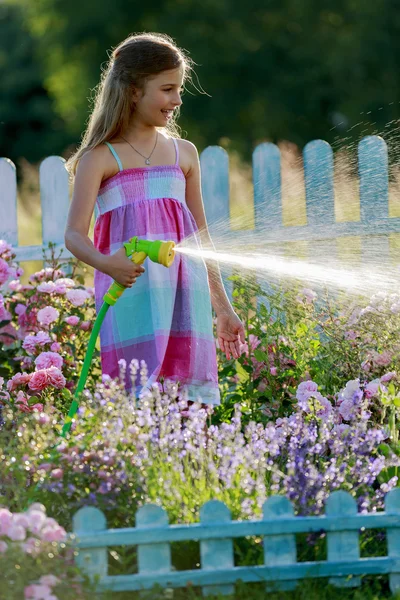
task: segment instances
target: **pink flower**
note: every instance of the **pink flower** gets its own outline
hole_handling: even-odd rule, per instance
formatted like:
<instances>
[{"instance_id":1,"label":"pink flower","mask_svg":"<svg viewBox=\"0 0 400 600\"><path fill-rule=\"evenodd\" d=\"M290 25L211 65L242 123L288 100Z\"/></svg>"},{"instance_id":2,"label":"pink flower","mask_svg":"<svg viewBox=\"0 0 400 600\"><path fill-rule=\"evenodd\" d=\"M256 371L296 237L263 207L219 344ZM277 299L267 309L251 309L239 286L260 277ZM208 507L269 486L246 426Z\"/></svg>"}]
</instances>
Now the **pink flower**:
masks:
<instances>
[{"instance_id":1,"label":"pink flower","mask_svg":"<svg viewBox=\"0 0 400 600\"><path fill-rule=\"evenodd\" d=\"M392 379L396 377L396 375L397 375L395 371L391 372L389 372L383 375L380 379L380 381L384 383L385 382L391 381Z\"/></svg>"},{"instance_id":2,"label":"pink flower","mask_svg":"<svg viewBox=\"0 0 400 600\"><path fill-rule=\"evenodd\" d=\"M40 413L43 412L44 407L42 403L36 403L29 408L31 408L31 412L35 411Z\"/></svg>"},{"instance_id":3,"label":"pink flower","mask_svg":"<svg viewBox=\"0 0 400 600\"><path fill-rule=\"evenodd\" d=\"M63 470L60 468L56 468L58 469L53 469L50 474L53 479L62 479L63 475Z\"/></svg>"},{"instance_id":4,"label":"pink flower","mask_svg":"<svg viewBox=\"0 0 400 600\"><path fill-rule=\"evenodd\" d=\"M45 368L41 370L35 371L32 375L30 380L28 384L29 388L34 391L42 391L50 382L48 372Z\"/></svg>"},{"instance_id":5,"label":"pink flower","mask_svg":"<svg viewBox=\"0 0 400 600\"><path fill-rule=\"evenodd\" d=\"M8 530L7 534L10 539L14 541L22 541L24 540L26 536L26 532L24 527L20 525L16 525L12 524L11 525Z\"/></svg>"},{"instance_id":6,"label":"pink flower","mask_svg":"<svg viewBox=\"0 0 400 600\"><path fill-rule=\"evenodd\" d=\"M65 387L66 383L66 380L61 371L57 368L53 366L47 369L48 380L50 384L51 385L57 389L61 389Z\"/></svg>"},{"instance_id":7,"label":"pink flower","mask_svg":"<svg viewBox=\"0 0 400 600\"><path fill-rule=\"evenodd\" d=\"M23 373L18 373L13 376L7 383L7 388L9 392L14 392L17 387L25 385L30 381L31 376L32 375L25 372Z\"/></svg>"},{"instance_id":8,"label":"pink flower","mask_svg":"<svg viewBox=\"0 0 400 600\"><path fill-rule=\"evenodd\" d=\"M49 542L57 542L65 540L66 536L65 530L61 526L57 525L49 525L45 527L41 532L41 540Z\"/></svg>"},{"instance_id":9,"label":"pink flower","mask_svg":"<svg viewBox=\"0 0 400 600\"><path fill-rule=\"evenodd\" d=\"M51 339L48 333L43 331L39 331L36 335L36 343L41 346L43 346L51 342Z\"/></svg>"},{"instance_id":10,"label":"pink flower","mask_svg":"<svg viewBox=\"0 0 400 600\"><path fill-rule=\"evenodd\" d=\"M12 250L12 245L9 244L9 243L2 239L0 239L0 256L4 255L2 254L11 255L13 248Z\"/></svg>"},{"instance_id":11,"label":"pink flower","mask_svg":"<svg viewBox=\"0 0 400 600\"><path fill-rule=\"evenodd\" d=\"M80 320L80 319L78 316L72 315L70 316L69 316L64 319L66 323L72 326L74 326L78 324Z\"/></svg>"},{"instance_id":12,"label":"pink flower","mask_svg":"<svg viewBox=\"0 0 400 600\"><path fill-rule=\"evenodd\" d=\"M296 398L300 401L307 401L314 393L318 391L318 386L314 381L308 380L309 381L304 381L300 383L297 389L296 394Z\"/></svg>"},{"instance_id":13,"label":"pink flower","mask_svg":"<svg viewBox=\"0 0 400 600\"><path fill-rule=\"evenodd\" d=\"M56 289L56 284L52 281L46 281L48 282L43 282L38 285L37 290L42 293L49 293L47 294L55 293Z\"/></svg>"},{"instance_id":14,"label":"pink flower","mask_svg":"<svg viewBox=\"0 0 400 600\"><path fill-rule=\"evenodd\" d=\"M57 600L57 598L51 593L51 589L48 585L40 584L32 584L24 588L24 592L25 600Z\"/></svg>"},{"instance_id":15,"label":"pink flower","mask_svg":"<svg viewBox=\"0 0 400 600\"><path fill-rule=\"evenodd\" d=\"M24 340L22 346L29 354L33 354L36 348L36 339L35 335L27 335Z\"/></svg>"},{"instance_id":16,"label":"pink flower","mask_svg":"<svg viewBox=\"0 0 400 600\"><path fill-rule=\"evenodd\" d=\"M84 304L89 297L89 295L85 290L77 289L69 289L66 294L66 296L73 306L80 306Z\"/></svg>"},{"instance_id":17,"label":"pink flower","mask_svg":"<svg viewBox=\"0 0 400 600\"><path fill-rule=\"evenodd\" d=\"M50 421L50 416L42 412L39 417L38 421L40 425L47 425Z\"/></svg>"},{"instance_id":18,"label":"pink flower","mask_svg":"<svg viewBox=\"0 0 400 600\"><path fill-rule=\"evenodd\" d=\"M6 261L1 258L0 259L0 285L2 285L6 282L10 275L10 270L8 265Z\"/></svg>"},{"instance_id":19,"label":"pink flower","mask_svg":"<svg viewBox=\"0 0 400 600\"><path fill-rule=\"evenodd\" d=\"M9 529L12 523L13 518L12 514L8 509L4 508L0 508L0 535L7 535Z\"/></svg>"},{"instance_id":20,"label":"pink flower","mask_svg":"<svg viewBox=\"0 0 400 600\"><path fill-rule=\"evenodd\" d=\"M18 291L20 290L22 286L19 280L13 280L8 283L8 288L12 291Z\"/></svg>"},{"instance_id":21,"label":"pink flower","mask_svg":"<svg viewBox=\"0 0 400 600\"><path fill-rule=\"evenodd\" d=\"M271 367L270 369L270 373L272 376L276 376L277 374L277 368L275 367Z\"/></svg>"},{"instance_id":22,"label":"pink flower","mask_svg":"<svg viewBox=\"0 0 400 600\"><path fill-rule=\"evenodd\" d=\"M84 331L88 331L90 329L91 325L90 321L83 321L82 323L81 321L80 329Z\"/></svg>"},{"instance_id":23,"label":"pink flower","mask_svg":"<svg viewBox=\"0 0 400 600\"><path fill-rule=\"evenodd\" d=\"M18 336L17 332L13 325L10 323L1 328L0 333L0 341L5 347L12 345L17 338Z\"/></svg>"},{"instance_id":24,"label":"pink flower","mask_svg":"<svg viewBox=\"0 0 400 600\"><path fill-rule=\"evenodd\" d=\"M60 579L53 575L45 575L40 578L39 582L44 585L46 585L50 587L54 587L55 585L59 584L61 580Z\"/></svg>"},{"instance_id":25,"label":"pink flower","mask_svg":"<svg viewBox=\"0 0 400 600\"><path fill-rule=\"evenodd\" d=\"M46 521L46 517L45 513L39 510L27 510L27 514L29 522L28 527L31 532L36 535L40 535L39 534L42 528Z\"/></svg>"},{"instance_id":26,"label":"pink flower","mask_svg":"<svg viewBox=\"0 0 400 600\"><path fill-rule=\"evenodd\" d=\"M391 363L392 359L392 355L387 351L380 353L373 351L372 354L372 361L378 366L387 366Z\"/></svg>"},{"instance_id":27,"label":"pink flower","mask_svg":"<svg viewBox=\"0 0 400 600\"><path fill-rule=\"evenodd\" d=\"M55 282L56 285L64 286L67 288L73 288L75 287L75 283L72 279L68 278L57 278Z\"/></svg>"},{"instance_id":28,"label":"pink flower","mask_svg":"<svg viewBox=\"0 0 400 600\"><path fill-rule=\"evenodd\" d=\"M61 345L57 342L53 342L50 347L51 351L54 352L60 352L61 348Z\"/></svg>"},{"instance_id":29,"label":"pink flower","mask_svg":"<svg viewBox=\"0 0 400 600\"><path fill-rule=\"evenodd\" d=\"M46 369L52 366L56 366L60 370L64 362L62 357L58 353L54 352L42 352L35 360L35 364L37 369Z\"/></svg>"},{"instance_id":30,"label":"pink flower","mask_svg":"<svg viewBox=\"0 0 400 600\"><path fill-rule=\"evenodd\" d=\"M38 321L43 325L47 326L54 322L58 320L59 316L59 311L53 307L51 306L47 306L42 309L38 311L37 316Z\"/></svg>"},{"instance_id":31,"label":"pink flower","mask_svg":"<svg viewBox=\"0 0 400 600\"><path fill-rule=\"evenodd\" d=\"M365 386L364 393L367 399L377 395L380 387L381 387L379 381L372 381Z\"/></svg>"},{"instance_id":32,"label":"pink flower","mask_svg":"<svg viewBox=\"0 0 400 600\"><path fill-rule=\"evenodd\" d=\"M19 303L18 303L15 308L15 313L18 315L26 314L25 313L27 309L26 305Z\"/></svg>"}]
</instances>

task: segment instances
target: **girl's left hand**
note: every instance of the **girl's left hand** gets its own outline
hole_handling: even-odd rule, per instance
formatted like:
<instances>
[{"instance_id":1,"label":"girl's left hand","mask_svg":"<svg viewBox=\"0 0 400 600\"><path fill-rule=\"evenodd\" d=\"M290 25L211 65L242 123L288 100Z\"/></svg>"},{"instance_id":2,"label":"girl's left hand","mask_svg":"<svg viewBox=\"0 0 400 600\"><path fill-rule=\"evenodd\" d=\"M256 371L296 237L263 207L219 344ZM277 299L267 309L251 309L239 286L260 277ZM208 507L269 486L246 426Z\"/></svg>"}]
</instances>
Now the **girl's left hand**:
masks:
<instances>
[{"instance_id":1,"label":"girl's left hand","mask_svg":"<svg viewBox=\"0 0 400 600\"><path fill-rule=\"evenodd\" d=\"M225 353L228 360L230 360L231 356L236 359L241 355L240 348L240 344L245 342L245 334L244 327L241 321L233 310L227 313L220 313L217 317L217 336L220 349Z\"/></svg>"}]
</instances>

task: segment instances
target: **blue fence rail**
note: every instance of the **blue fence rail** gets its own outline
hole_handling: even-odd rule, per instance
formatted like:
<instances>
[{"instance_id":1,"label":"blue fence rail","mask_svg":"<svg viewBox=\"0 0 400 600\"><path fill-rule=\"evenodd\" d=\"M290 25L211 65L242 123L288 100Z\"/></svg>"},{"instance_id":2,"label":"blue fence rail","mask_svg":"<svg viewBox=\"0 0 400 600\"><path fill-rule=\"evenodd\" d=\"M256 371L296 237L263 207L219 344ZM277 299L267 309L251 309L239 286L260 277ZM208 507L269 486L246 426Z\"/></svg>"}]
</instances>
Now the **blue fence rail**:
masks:
<instances>
[{"instance_id":1,"label":"blue fence rail","mask_svg":"<svg viewBox=\"0 0 400 600\"><path fill-rule=\"evenodd\" d=\"M329 582L339 588L360 586L362 574L388 574L391 592L400 591L400 489L396 488L386 495L384 512L364 514L357 513L356 501L348 492L334 491L328 498L324 515L303 517L295 516L290 500L282 496L272 496L264 503L262 519L250 521L231 521L230 511L222 502L213 500L203 505L200 511L200 523L184 525L169 525L167 513L160 507L151 504L141 507L136 514L136 527L107 530L105 515L95 507L84 507L74 515L73 528L79 550L78 565L92 578L99 577L99 589L117 591L149 590L155 585L171 588L182 588L190 585L201 586L204 596L215 594L228 595L233 593L235 582L265 582L266 590L293 590L300 580L314 578L329 578ZM297 562L295 534L325 531L327 536L327 561ZM256 536L263 538L264 565L234 566L233 538ZM112 546L137 546L138 574L108 576L108 549ZM172 571L170 543L197 540L200 545L201 568L183 571ZM388 556L360 558L359 532L364 529L386 529Z\"/></svg>"}]
</instances>

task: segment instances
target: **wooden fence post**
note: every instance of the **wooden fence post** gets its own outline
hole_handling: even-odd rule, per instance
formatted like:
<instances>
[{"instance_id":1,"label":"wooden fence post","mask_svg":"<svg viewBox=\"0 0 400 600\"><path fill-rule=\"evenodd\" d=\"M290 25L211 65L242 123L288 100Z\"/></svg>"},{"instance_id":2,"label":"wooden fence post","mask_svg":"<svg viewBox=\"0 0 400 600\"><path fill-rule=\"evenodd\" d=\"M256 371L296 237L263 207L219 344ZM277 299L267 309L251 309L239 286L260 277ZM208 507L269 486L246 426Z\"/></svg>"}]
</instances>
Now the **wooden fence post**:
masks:
<instances>
[{"instance_id":1,"label":"wooden fence post","mask_svg":"<svg viewBox=\"0 0 400 600\"><path fill-rule=\"evenodd\" d=\"M147 574L154 575L156 580L157 574L171 573L171 554L170 543L166 542L159 543L143 544L138 545L138 570L139 574ZM168 530L168 516L165 510L159 506L152 504L147 504L138 509L136 516L136 529L143 529L150 527L164 527Z\"/></svg>"},{"instance_id":2,"label":"wooden fence post","mask_svg":"<svg viewBox=\"0 0 400 600\"><path fill-rule=\"evenodd\" d=\"M263 537L264 549L264 564L269 567L276 567L276 572L279 573L279 566L296 564L297 560L296 539L294 534L283 534L279 535L272 535ZM263 519L291 518L295 519L293 507L289 499L283 496L274 495L268 498L263 505ZM266 587L267 591L272 591L276 589L280 591L289 591L295 589L297 585L297 580L286 580L275 584L271 583L267 583Z\"/></svg>"},{"instance_id":3,"label":"wooden fence post","mask_svg":"<svg viewBox=\"0 0 400 600\"><path fill-rule=\"evenodd\" d=\"M108 564L107 547L99 548L95 548L79 549L79 553L76 559L77 565L93 580L97 575L101 579L107 575L108 569ZM73 517L73 532L79 540L80 534L89 534L100 531L106 531L106 519L103 513L98 509L94 507L82 507Z\"/></svg>"},{"instance_id":4,"label":"wooden fence post","mask_svg":"<svg viewBox=\"0 0 400 600\"><path fill-rule=\"evenodd\" d=\"M392 528L387 528L387 535L388 557L400 560L400 527L394 527ZM387 493L385 500L385 511L389 514L394 514L400 517L400 488L396 487ZM393 570L389 576L389 583L391 592L394 594L400 590L400 570Z\"/></svg>"},{"instance_id":5,"label":"wooden fence post","mask_svg":"<svg viewBox=\"0 0 400 600\"><path fill-rule=\"evenodd\" d=\"M14 163L10 160L6 158L0 158L0 238L5 240L15 248L18 246L17 208L17 198L16 169Z\"/></svg>"},{"instance_id":6,"label":"wooden fence post","mask_svg":"<svg viewBox=\"0 0 400 600\"><path fill-rule=\"evenodd\" d=\"M307 230L315 232L318 228L325 230L335 226L334 183L334 171L333 152L331 147L325 140L313 140L306 145L303 152L304 160L304 172L306 192L307 222ZM308 241L308 255L313 258L318 257L323 265L329 266L330 263L336 263L337 253L336 239Z\"/></svg>"},{"instance_id":7,"label":"wooden fence post","mask_svg":"<svg viewBox=\"0 0 400 600\"><path fill-rule=\"evenodd\" d=\"M230 194L229 171L229 159L228 154L222 147L216 146L209 146L200 154L202 196L203 194L205 213L212 239L214 233L216 237L219 235L223 241L226 233L230 233ZM227 279L232 273L232 265L220 264L220 268L224 285L228 295L232 300L233 283ZM224 248L217 244L216 250L224 252Z\"/></svg>"},{"instance_id":8,"label":"wooden fence post","mask_svg":"<svg viewBox=\"0 0 400 600\"><path fill-rule=\"evenodd\" d=\"M343 531L339 532L327 532L327 547L328 561L346 561L359 560L360 556L359 539L359 535L358 531ZM325 514L330 517L349 517L357 515L357 504L355 499L347 492L339 490L330 494L327 500ZM328 582L335 586L343 588L352 587L358 587L361 583L361 577L331 577Z\"/></svg>"},{"instance_id":9,"label":"wooden fence post","mask_svg":"<svg viewBox=\"0 0 400 600\"><path fill-rule=\"evenodd\" d=\"M58 156L49 156L41 163L39 171L41 201L42 219L42 243L46 251L50 241L55 244L64 244L64 234L69 207L69 178L68 173L65 167L65 160Z\"/></svg>"},{"instance_id":10,"label":"wooden fence post","mask_svg":"<svg viewBox=\"0 0 400 600\"><path fill-rule=\"evenodd\" d=\"M229 569L234 567L233 546L232 539L224 539L200 540L201 569L211 571L217 569ZM209 525L231 521L230 511L222 501L211 500L205 503L200 510L200 523ZM202 591L204 596L215 595L230 595L234 594L234 585L229 584L227 585L218 585L202 586ZM215 533L218 534L217 528Z\"/></svg>"},{"instance_id":11,"label":"wooden fence post","mask_svg":"<svg viewBox=\"0 0 400 600\"><path fill-rule=\"evenodd\" d=\"M370 224L372 234L374 222L389 218L388 158L386 141L377 136L366 136L359 142L358 151L360 186L360 221ZM364 264L375 264L378 259L380 265L385 264L389 257L389 234L384 235L365 235L361 237L361 244L362 260Z\"/></svg>"}]
</instances>

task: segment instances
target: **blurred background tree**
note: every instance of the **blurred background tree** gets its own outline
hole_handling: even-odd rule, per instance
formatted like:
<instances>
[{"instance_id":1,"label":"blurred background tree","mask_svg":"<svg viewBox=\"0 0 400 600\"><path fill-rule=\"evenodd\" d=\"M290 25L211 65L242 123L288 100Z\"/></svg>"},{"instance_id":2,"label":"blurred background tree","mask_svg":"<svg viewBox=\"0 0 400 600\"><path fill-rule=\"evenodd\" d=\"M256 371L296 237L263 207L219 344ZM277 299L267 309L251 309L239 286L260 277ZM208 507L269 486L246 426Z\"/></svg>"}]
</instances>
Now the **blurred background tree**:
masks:
<instances>
[{"instance_id":1,"label":"blurred background tree","mask_svg":"<svg viewBox=\"0 0 400 600\"><path fill-rule=\"evenodd\" d=\"M101 66L108 58L107 52L132 32L157 31L168 33L181 46L187 49L197 64L196 71L207 96L190 88L185 95L180 122L183 131L202 150L206 145L217 144L232 148L248 159L254 146L262 140L274 141L288 140L302 146L311 139L322 138L332 143L339 139L347 142L366 134L381 131L398 117L400 65L400 12L397 0L326 0L322 3L317 0L202 0L154 0L150 3L121 0L97 0L95 4L73 0L4 0L0 5L0 75L2 83L2 98L0 102L0 153L15 160L22 156L32 161L51 154L69 155L79 141L90 111L89 99L100 78Z\"/></svg>"}]
</instances>

